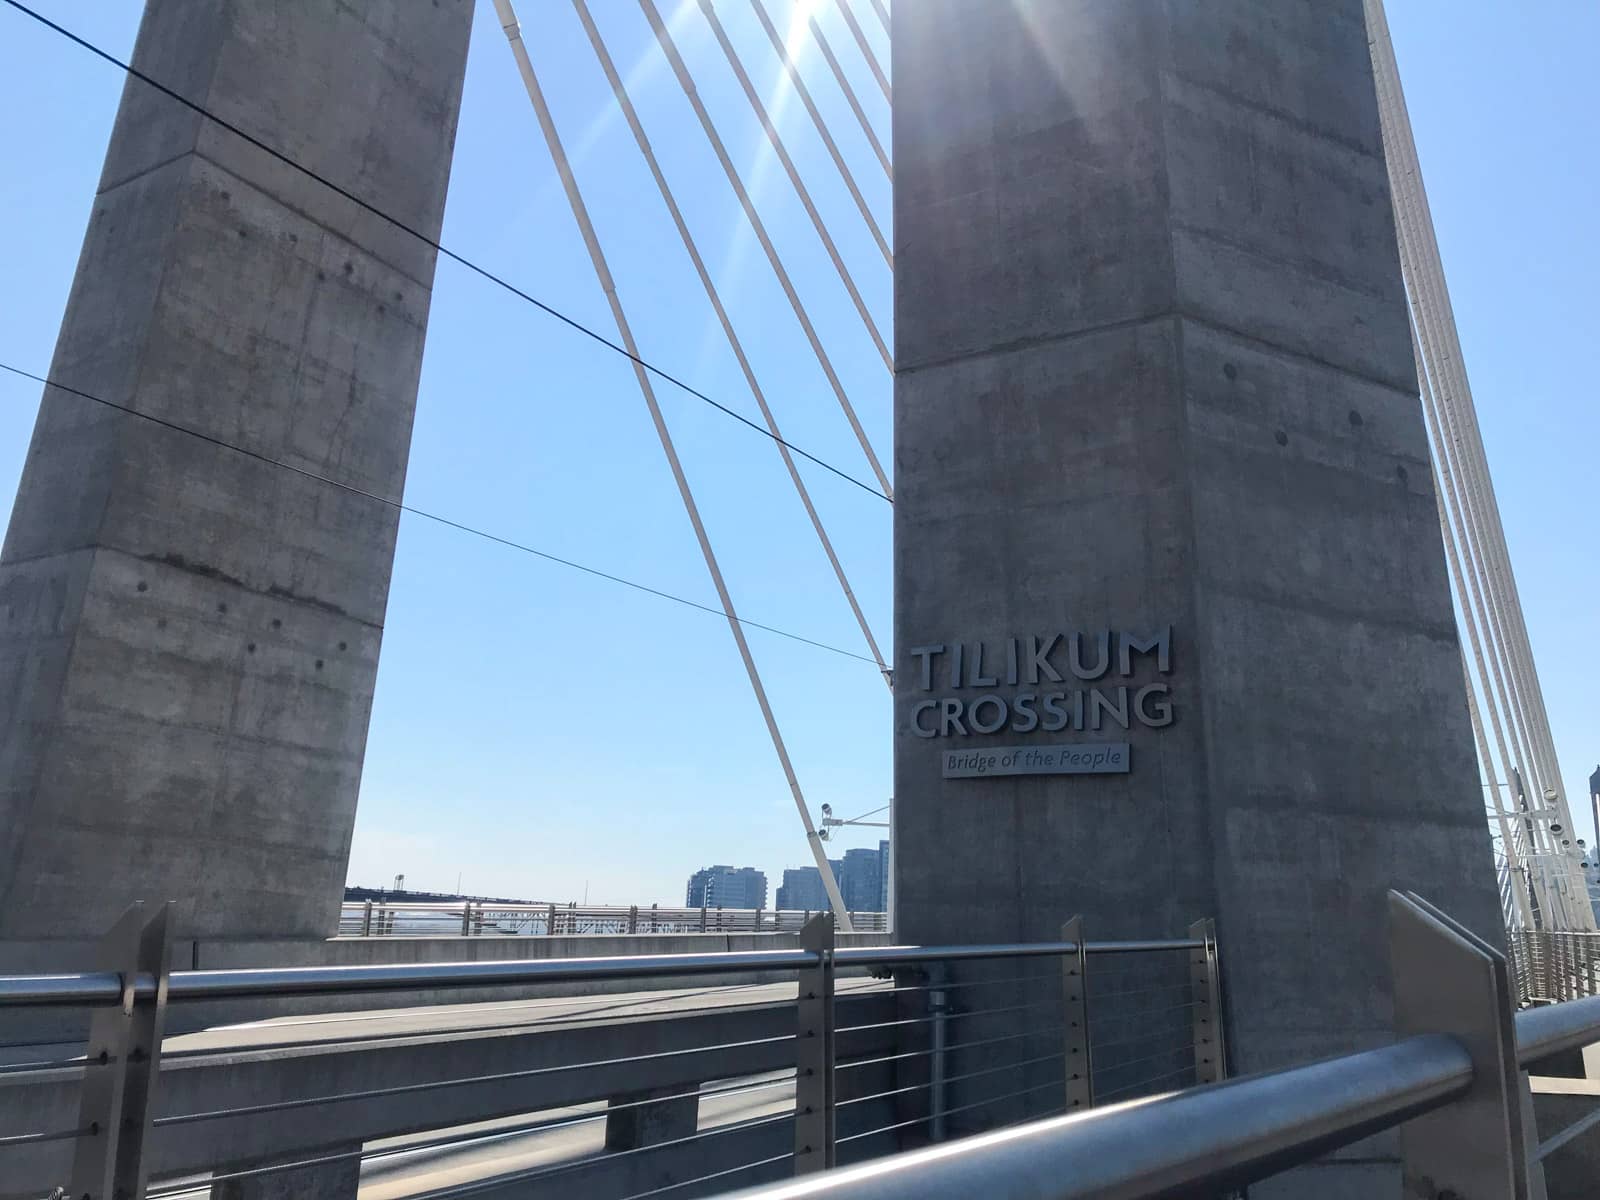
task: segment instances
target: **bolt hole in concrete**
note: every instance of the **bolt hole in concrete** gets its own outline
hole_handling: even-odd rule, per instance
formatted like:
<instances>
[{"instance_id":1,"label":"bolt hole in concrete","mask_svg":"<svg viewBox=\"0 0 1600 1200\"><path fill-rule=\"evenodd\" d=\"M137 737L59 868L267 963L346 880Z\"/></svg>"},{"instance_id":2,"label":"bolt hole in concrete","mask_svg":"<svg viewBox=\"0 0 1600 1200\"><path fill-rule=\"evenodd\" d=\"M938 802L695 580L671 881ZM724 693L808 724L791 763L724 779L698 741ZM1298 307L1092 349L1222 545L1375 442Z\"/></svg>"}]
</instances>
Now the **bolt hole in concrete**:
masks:
<instances>
[{"instance_id":1,"label":"bolt hole in concrete","mask_svg":"<svg viewBox=\"0 0 1600 1200\"><path fill-rule=\"evenodd\" d=\"M1364 420L1359 412L1352 410L1349 414L1349 422L1352 427L1359 428L1364 424Z\"/></svg>"},{"instance_id":2,"label":"bolt hole in concrete","mask_svg":"<svg viewBox=\"0 0 1600 1200\"><path fill-rule=\"evenodd\" d=\"M315 669L319 671L323 669L324 665L324 660L318 658L315 662Z\"/></svg>"},{"instance_id":3,"label":"bolt hole in concrete","mask_svg":"<svg viewBox=\"0 0 1600 1200\"><path fill-rule=\"evenodd\" d=\"M1403 465L1399 465L1396 470L1398 478L1403 482L1409 481L1409 474L1407 470Z\"/></svg>"},{"instance_id":4,"label":"bolt hole in concrete","mask_svg":"<svg viewBox=\"0 0 1600 1200\"><path fill-rule=\"evenodd\" d=\"M1233 381L1237 376L1237 369L1235 365L1231 363L1225 363L1222 369L1226 378Z\"/></svg>"},{"instance_id":5,"label":"bolt hole in concrete","mask_svg":"<svg viewBox=\"0 0 1600 1200\"><path fill-rule=\"evenodd\" d=\"M1274 435L1276 443L1280 446L1286 446L1288 442L1288 437L1285 431L1279 430Z\"/></svg>"},{"instance_id":6,"label":"bolt hole in concrete","mask_svg":"<svg viewBox=\"0 0 1600 1200\"><path fill-rule=\"evenodd\" d=\"M281 619L275 618L270 622L273 629L280 629L282 625Z\"/></svg>"},{"instance_id":7,"label":"bolt hole in concrete","mask_svg":"<svg viewBox=\"0 0 1600 1200\"><path fill-rule=\"evenodd\" d=\"M136 584L136 590L142 593L148 591L148 586L147 582L141 581Z\"/></svg>"},{"instance_id":8,"label":"bolt hole in concrete","mask_svg":"<svg viewBox=\"0 0 1600 1200\"><path fill-rule=\"evenodd\" d=\"M247 644L247 653L254 654L257 648L256 643L252 642Z\"/></svg>"},{"instance_id":9,"label":"bolt hole in concrete","mask_svg":"<svg viewBox=\"0 0 1600 1200\"><path fill-rule=\"evenodd\" d=\"M341 651L346 651L348 647L346 641L340 641L338 644L338 649Z\"/></svg>"}]
</instances>

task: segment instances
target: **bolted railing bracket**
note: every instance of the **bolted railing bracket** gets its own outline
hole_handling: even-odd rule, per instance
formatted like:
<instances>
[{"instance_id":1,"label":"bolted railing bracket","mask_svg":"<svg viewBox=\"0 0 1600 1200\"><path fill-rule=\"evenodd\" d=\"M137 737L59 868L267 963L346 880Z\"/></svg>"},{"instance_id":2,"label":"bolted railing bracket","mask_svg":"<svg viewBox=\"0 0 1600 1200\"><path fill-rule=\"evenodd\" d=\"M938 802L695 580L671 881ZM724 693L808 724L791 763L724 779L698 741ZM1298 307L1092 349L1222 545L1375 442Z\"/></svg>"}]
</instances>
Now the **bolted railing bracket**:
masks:
<instances>
[{"instance_id":1,"label":"bolted railing bracket","mask_svg":"<svg viewBox=\"0 0 1600 1200\"><path fill-rule=\"evenodd\" d=\"M1395 1032L1400 1039L1425 1034L1449 1034L1458 1040L1473 1059L1473 1088L1454 1105L1412 1119L1400 1128L1405 1200L1433 1200L1448 1195L1464 1200L1531 1200L1510 978L1505 956L1413 893L1389 892L1389 905Z\"/></svg>"},{"instance_id":2,"label":"bolted railing bracket","mask_svg":"<svg viewBox=\"0 0 1600 1200\"><path fill-rule=\"evenodd\" d=\"M100 945L100 968L121 975L121 1003L98 1009L92 1019L80 1100L79 1135L72 1169L70 1194L74 1200L141 1200L147 1179L144 1149L152 1118L153 1098L157 1082L167 996L170 953L170 903L151 907L139 902L130 907ZM138 995L140 976L156 981L152 994Z\"/></svg>"},{"instance_id":3,"label":"bolted railing bracket","mask_svg":"<svg viewBox=\"0 0 1600 1200\"><path fill-rule=\"evenodd\" d=\"M800 933L801 948L817 956L817 964L801 968L798 973L795 1112L794 1173L800 1175L826 1170L835 1166L834 917L830 912L815 916Z\"/></svg>"},{"instance_id":4,"label":"bolted railing bracket","mask_svg":"<svg viewBox=\"0 0 1600 1200\"><path fill-rule=\"evenodd\" d=\"M1061 941L1075 943L1076 953L1062 955L1063 989L1063 1029L1065 1064L1065 1107L1068 1112L1093 1107L1092 1062L1090 1046L1087 992L1087 953L1081 916L1076 916L1062 926Z\"/></svg>"},{"instance_id":5,"label":"bolted railing bracket","mask_svg":"<svg viewBox=\"0 0 1600 1200\"><path fill-rule=\"evenodd\" d=\"M1219 958L1214 920L1208 918L1192 923L1188 935L1204 944L1190 951L1190 977L1192 1006L1192 1021L1196 1084L1220 1083L1227 1075Z\"/></svg>"}]
</instances>

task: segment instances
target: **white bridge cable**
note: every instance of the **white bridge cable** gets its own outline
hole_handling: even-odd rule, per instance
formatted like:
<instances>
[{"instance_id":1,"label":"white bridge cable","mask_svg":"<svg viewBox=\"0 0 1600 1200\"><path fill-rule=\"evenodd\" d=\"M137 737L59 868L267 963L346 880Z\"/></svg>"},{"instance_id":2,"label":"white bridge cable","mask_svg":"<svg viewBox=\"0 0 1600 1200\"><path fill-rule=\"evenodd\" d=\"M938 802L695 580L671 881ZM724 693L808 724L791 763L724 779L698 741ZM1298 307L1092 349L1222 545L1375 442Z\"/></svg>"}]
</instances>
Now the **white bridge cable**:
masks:
<instances>
[{"instance_id":1,"label":"white bridge cable","mask_svg":"<svg viewBox=\"0 0 1600 1200\"><path fill-rule=\"evenodd\" d=\"M712 123L690 75L665 25L651 0L640 0L641 7L686 96L690 102L736 196L783 289L817 359L885 495L892 499L892 486L797 292L720 136Z\"/></svg>"},{"instance_id":2,"label":"white bridge cable","mask_svg":"<svg viewBox=\"0 0 1600 1200\"><path fill-rule=\"evenodd\" d=\"M807 13L807 20L812 37L857 119L864 134L879 160L888 178L892 181L893 177L892 163L856 94L848 76L833 51L814 15ZM804 7L806 0L792 0Z\"/></svg>"},{"instance_id":3,"label":"white bridge cable","mask_svg":"<svg viewBox=\"0 0 1600 1200\"><path fill-rule=\"evenodd\" d=\"M1442 323L1439 318L1439 284L1423 259L1431 219L1420 196L1420 168L1416 161L1393 54L1378 6L1373 13L1375 71L1385 122L1386 145L1395 202L1402 264L1428 369L1435 378L1438 409L1428 415L1443 428L1441 453L1459 462L1462 478L1466 552L1476 585L1480 583L1487 597L1490 647L1496 665L1512 682L1509 690L1502 679L1502 700L1506 702L1519 742L1522 768L1540 786L1546 770L1532 750L1526 724L1526 712L1516 691L1520 683L1509 655L1502 609L1485 558L1485 542L1477 511L1482 499L1477 484L1477 463L1460 458L1462 448L1451 396L1458 385L1440 324L1453 325L1453 316Z\"/></svg>"},{"instance_id":4,"label":"white bridge cable","mask_svg":"<svg viewBox=\"0 0 1600 1200\"><path fill-rule=\"evenodd\" d=\"M751 5L780 58L796 93L809 113L816 128L891 271L893 267L892 251L858 186L804 80L786 42L773 23L762 0L750 0Z\"/></svg>"},{"instance_id":5,"label":"white bridge cable","mask_svg":"<svg viewBox=\"0 0 1600 1200\"><path fill-rule=\"evenodd\" d=\"M889 15L888 11L881 0L871 0L871 4L885 32L885 33L891 33Z\"/></svg>"},{"instance_id":6,"label":"white bridge cable","mask_svg":"<svg viewBox=\"0 0 1600 1200\"><path fill-rule=\"evenodd\" d=\"M1530 682L1531 653L1526 664L1520 660L1518 640L1527 645L1519 609L1509 623L1504 596L1510 561L1506 559L1504 576L1496 564L1497 550L1504 554L1504 537L1497 510L1487 509L1484 491L1492 492L1480 437L1472 454L1457 403L1470 414L1471 399L1420 172L1392 49L1380 4L1374 3L1375 58L1381 61L1379 87L1385 113L1393 189L1396 197L1402 259L1423 339L1425 357L1436 382L1446 450L1458 464L1465 491L1465 512L1470 536L1469 563L1481 578L1492 616L1491 645L1509 680L1508 696L1522 750L1524 766L1541 797L1546 787L1561 791L1545 718L1542 729L1529 721L1532 702L1524 697L1537 686L1535 673ZM1534 721L1543 716L1541 699Z\"/></svg>"},{"instance_id":7,"label":"white bridge cable","mask_svg":"<svg viewBox=\"0 0 1600 1200\"><path fill-rule=\"evenodd\" d=\"M1486 638L1494 623L1479 578L1470 561L1472 546L1464 511L1463 492L1446 447L1440 419L1437 388L1424 360L1417 328L1413 325L1413 345L1425 421L1433 446L1436 503L1449 566L1490 717L1508 782L1513 768L1521 769L1524 765L1515 752L1509 754L1500 716L1503 709L1508 723L1515 722L1506 698L1506 684L1491 642L1489 655L1485 656L1479 627Z\"/></svg>"},{"instance_id":8,"label":"white bridge cable","mask_svg":"<svg viewBox=\"0 0 1600 1200\"><path fill-rule=\"evenodd\" d=\"M792 794L839 928L846 932L853 930L849 914L813 825L806 802L723 575L654 392L650 374L639 365L636 343L592 222L526 48L511 0L495 0L495 7L559 175L621 337L633 357L635 376L708 570L711 575L747 675Z\"/></svg>"},{"instance_id":9,"label":"white bridge cable","mask_svg":"<svg viewBox=\"0 0 1600 1200\"><path fill-rule=\"evenodd\" d=\"M1472 600L1468 590L1458 553L1459 510L1446 502L1456 495L1455 481L1444 454L1436 425L1429 424L1435 448L1434 476L1440 531L1464 624L1467 628L1472 655L1489 705L1495 741L1506 780L1511 778L1512 759L1508 756L1505 738L1485 662ZM1519 840L1513 831L1516 814L1508 812L1484 730L1481 709L1476 701L1474 679L1463 663L1470 717L1482 771L1485 775L1508 863L1517 918L1523 928L1535 928L1528 893L1534 884L1530 872L1524 867L1516 848ZM1433 391L1414 332L1413 343L1420 389L1426 411L1432 412L1435 403Z\"/></svg>"},{"instance_id":10,"label":"white bridge cable","mask_svg":"<svg viewBox=\"0 0 1600 1200\"><path fill-rule=\"evenodd\" d=\"M714 282L661 167L624 82L591 15L587 0L573 0L574 7L618 104L630 128L744 376L769 429L777 436L778 424ZM781 443L778 448L791 480L872 655L887 680L889 670L868 622L793 457Z\"/></svg>"},{"instance_id":11,"label":"white bridge cable","mask_svg":"<svg viewBox=\"0 0 1600 1200\"><path fill-rule=\"evenodd\" d=\"M1563 791L1513 575L1481 437L1477 429L1470 390L1394 54L1380 0L1369 0L1369 21L1373 28L1374 58L1385 115L1384 131L1393 189L1399 202L1399 236L1403 259L1425 336L1430 368L1441 381L1439 395L1448 441L1467 488L1468 518L1495 623L1494 631L1511 683L1511 696L1524 741L1526 762L1540 794L1546 788Z\"/></svg>"},{"instance_id":12,"label":"white bridge cable","mask_svg":"<svg viewBox=\"0 0 1600 1200\"><path fill-rule=\"evenodd\" d=\"M868 333L889 371L893 371L892 355L849 270L782 140L780 135L709 0L699 0L699 6L740 85L758 118L771 144ZM881 242L886 264L893 268L886 243Z\"/></svg>"},{"instance_id":13,"label":"white bridge cable","mask_svg":"<svg viewBox=\"0 0 1600 1200\"><path fill-rule=\"evenodd\" d=\"M1392 44L1381 0L1366 0L1367 18L1402 265L1426 374L1432 381L1436 406L1427 413L1440 461L1449 464L1457 484L1455 499L1466 572L1479 599L1497 687L1485 680L1485 699L1503 708L1513 731L1531 807L1551 809L1570 832L1572 824L1509 555L1473 403ZM1540 819L1535 826L1561 862L1566 892L1584 900L1574 904L1578 929L1595 929L1594 919L1576 863Z\"/></svg>"},{"instance_id":14,"label":"white bridge cable","mask_svg":"<svg viewBox=\"0 0 1600 1200\"><path fill-rule=\"evenodd\" d=\"M836 0L836 4L860 50L861 54L879 85L886 101L892 101L892 94L889 81L871 45L856 18L848 0Z\"/></svg>"}]
</instances>

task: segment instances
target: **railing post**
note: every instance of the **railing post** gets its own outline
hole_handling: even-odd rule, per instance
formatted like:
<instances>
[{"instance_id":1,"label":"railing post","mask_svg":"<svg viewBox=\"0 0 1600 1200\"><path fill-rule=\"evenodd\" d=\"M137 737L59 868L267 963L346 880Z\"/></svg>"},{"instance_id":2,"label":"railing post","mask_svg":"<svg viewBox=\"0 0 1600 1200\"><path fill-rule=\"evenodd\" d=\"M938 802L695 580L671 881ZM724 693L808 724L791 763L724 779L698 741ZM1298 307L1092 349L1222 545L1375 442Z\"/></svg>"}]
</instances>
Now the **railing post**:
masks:
<instances>
[{"instance_id":1,"label":"railing post","mask_svg":"<svg viewBox=\"0 0 1600 1200\"><path fill-rule=\"evenodd\" d=\"M943 987L929 986L928 1005L930 1028L929 1085L930 1105L930 1121L929 1138L933 1143L945 1140L947 1129L947 1111L948 993ZM928 977L930 985L945 982L945 963L930 964Z\"/></svg>"},{"instance_id":2,"label":"railing post","mask_svg":"<svg viewBox=\"0 0 1600 1200\"><path fill-rule=\"evenodd\" d=\"M472 905L470 901L463 902L461 932L462 937L470 935L471 929L471 917Z\"/></svg>"},{"instance_id":3,"label":"railing post","mask_svg":"<svg viewBox=\"0 0 1600 1200\"><path fill-rule=\"evenodd\" d=\"M1062 926L1061 941L1075 943L1076 952L1063 957L1063 1026L1065 1065L1065 1103L1067 1111L1093 1107L1092 1061L1089 1039L1089 1021L1087 1001L1087 956L1081 916L1076 916Z\"/></svg>"},{"instance_id":4,"label":"railing post","mask_svg":"<svg viewBox=\"0 0 1600 1200\"><path fill-rule=\"evenodd\" d=\"M628 931L630 935L637 933L638 919L638 905L632 905L629 910Z\"/></svg>"},{"instance_id":5,"label":"railing post","mask_svg":"<svg viewBox=\"0 0 1600 1200\"><path fill-rule=\"evenodd\" d=\"M703 903L700 910L699 932L704 933L707 928L707 907Z\"/></svg>"},{"instance_id":6,"label":"railing post","mask_svg":"<svg viewBox=\"0 0 1600 1200\"><path fill-rule=\"evenodd\" d=\"M834 999L834 921L831 913L818 915L800 932L801 947L816 956L817 964L803 968L798 972L797 1013L794 1173L800 1175L829 1169L835 1165Z\"/></svg>"},{"instance_id":7,"label":"railing post","mask_svg":"<svg viewBox=\"0 0 1600 1200\"><path fill-rule=\"evenodd\" d=\"M556 906L553 901L549 906L547 918L547 936L554 936L556 929Z\"/></svg>"},{"instance_id":8,"label":"railing post","mask_svg":"<svg viewBox=\"0 0 1600 1200\"><path fill-rule=\"evenodd\" d=\"M1408 1200L1455 1195L1472 1200L1528 1200L1529 1178L1510 983L1506 960L1500 953L1416 895L1389 892L1391 958L1396 1036L1403 1038L1433 1033L1455 1036L1473 1059L1473 1088L1457 1102L1409 1120L1400 1130L1403 1166L1403 1196Z\"/></svg>"},{"instance_id":9,"label":"railing post","mask_svg":"<svg viewBox=\"0 0 1600 1200\"><path fill-rule=\"evenodd\" d=\"M1189 938L1203 941L1203 946L1190 951L1190 978L1192 998L1194 1058L1197 1084L1217 1083L1226 1078L1226 1052L1220 978L1220 968L1214 920L1209 918L1194 922L1189 929Z\"/></svg>"},{"instance_id":10,"label":"railing post","mask_svg":"<svg viewBox=\"0 0 1600 1200\"><path fill-rule=\"evenodd\" d=\"M80 1100L79 1128L85 1130L77 1140L69 1193L74 1200L136 1200L144 1195L147 1172L144 1157L158 1075L166 1003L170 953L169 903L149 909L141 902L130 907L100 945L100 966L121 975L121 1003L97 1010L92 1019ZM137 987L141 974L156 983L152 995L138 996Z\"/></svg>"},{"instance_id":11,"label":"railing post","mask_svg":"<svg viewBox=\"0 0 1600 1200\"><path fill-rule=\"evenodd\" d=\"M370 936L371 932L372 922L373 905L371 900L367 900L364 904L363 909L362 925L361 932L362 936Z\"/></svg>"}]
</instances>

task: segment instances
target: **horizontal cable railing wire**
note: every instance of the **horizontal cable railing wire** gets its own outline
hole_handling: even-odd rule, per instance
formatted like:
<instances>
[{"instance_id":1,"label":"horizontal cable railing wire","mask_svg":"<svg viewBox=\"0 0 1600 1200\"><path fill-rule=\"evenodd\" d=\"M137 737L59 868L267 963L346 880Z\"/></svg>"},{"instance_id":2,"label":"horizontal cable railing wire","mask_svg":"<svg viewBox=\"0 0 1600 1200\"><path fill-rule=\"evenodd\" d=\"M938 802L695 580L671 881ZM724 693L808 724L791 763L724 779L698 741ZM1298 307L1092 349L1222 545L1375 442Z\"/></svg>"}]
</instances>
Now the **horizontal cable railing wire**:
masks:
<instances>
[{"instance_id":1,"label":"horizontal cable railing wire","mask_svg":"<svg viewBox=\"0 0 1600 1200\"><path fill-rule=\"evenodd\" d=\"M431 1039L466 1046L476 1039L578 1037L595 1024L760 1011L778 1019L794 998L774 1000L772 981L816 980L828 963L829 992L843 1006L831 1050L841 1083L835 1107L847 1156L892 1152L902 1129L925 1125L935 1089L951 1116L985 1109L1009 1121L1041 1111L1028 1097L1061 1096L1062 1031L1059 999L1019 1005L1005 989L1052 992L1061 977L1038 962L1071 956L1193 949L1192 938L1139 943L1070 941L966 946L865 946L473 962L179 971L164 975L107 971L0 978L0 1005L97 1010L122 1001L180 1009L222 1001L237 1004L448 991L452 998L494 988L482 1014L457 1003L433 1018L390 1028L397 1009L310 1012L210 1030L202 1043L179 1037L164 1058L187 1075L244 1058L427 1052ZM717 1117L759 1115L626 1153L660 1153L713 1136L726 1148L684 1180L668 1178L646 1192L597 1185L596 1196L671 1194L724 1179L731 1187L768 1178L775 1164L795 1158L772 1141L791 1137L801 1079L791 1048L799 1045L792 1026L768 1036L706 1040L639 1053L577 1056L576 1061L504 1063L504 1068L430 1071L414 1079L371 1078L371 1087L340 1069L342 1087L284 1095L211 1089L186 1106L177 1092L152 1115L150 1136L167 1140L224 1122L223 1128L311 1128L323 1112L349 1117L409 1098L456 1096L426 1109L468 1118L403 1136L363 1123L352 1147L288 1140L280 1153L203 1169L190 1151L150 1194L155 1200L205 1191L214 1185L351 1168L408 1171L410 1159L511 1154L553 1138L578 1137L578 1158L516 1173L485 1166L490 1175L437 1193L460 1196L603 1166L618 1156L597 1148L602 1124L608 1141L615 1121L678 1104L711 1105ZM635 1096L613 1094L622 1083L586 1084L650 1072L684 1078L744 1060L772 1062L775 1055L790 1060L777 1076L752 1076L716 1088L688 1083ZM505 988L704 977L704 987L580 997L549 996L507 1004ZM99 1136L98 1125L73 1129L4 1131L0 1152L44 1151L47 1142ZM26 1086L52 1068L103 1069L102 1059L40 1056L9 1077ZM447 916L453 931L489 923L509 905L462 901ZM649 909L602 912L556 905L560 930L572 914L627 919L636 931L649 928ZM439 914L438 903L372 902L387 931L408 913ZM488 1119L501 1095L518 1097L525 1115ZM749 926L782 927L783 915L749 912ZM540 1113L539 1095L579 1097ZM949 978L950 970L1002 973L1000 978ZM545 904L523 906L522 916L551 913ZM945 1044L927 1045L935 1020ZM1015 1027L1024 1012L1036 1018L1026 1030ZM367 922L369 905L350 905ZM744 919L721 913L727 927ZM710 1054L718 1067L698 1066Z\"/></svg>"}]
</instances>

